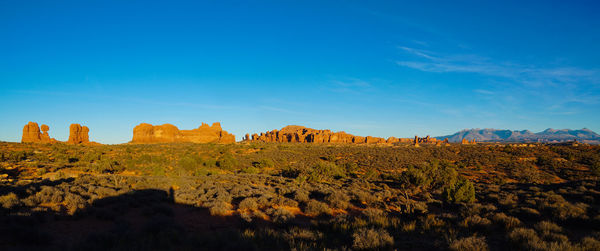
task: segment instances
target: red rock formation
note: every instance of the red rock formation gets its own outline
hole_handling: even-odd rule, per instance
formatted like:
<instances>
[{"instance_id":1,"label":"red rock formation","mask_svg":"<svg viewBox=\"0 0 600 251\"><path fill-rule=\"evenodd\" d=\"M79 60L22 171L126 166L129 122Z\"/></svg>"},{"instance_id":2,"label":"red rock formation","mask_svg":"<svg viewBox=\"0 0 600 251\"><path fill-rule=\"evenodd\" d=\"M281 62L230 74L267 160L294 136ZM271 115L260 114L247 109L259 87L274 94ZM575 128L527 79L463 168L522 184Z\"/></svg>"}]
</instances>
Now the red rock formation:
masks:
<instances>
[{"instance_id":1,"label":"red rock formation","mask_svg":"<svg viewBox=\"0 0 600 251\"><path fill-rule=\"evenodd\" d=\"M288 142L311 143L387 143L386 139L382 138L369 136L367 137L356 136L343 132L333 132L330 130L318 130L295 125L291 125L285 127L280 130L274 130L259 134L253 134L248 138L252 141L271 142ZM392 137L391 141L398 140Z\"/></svg>"},{"instance_id":2,"label":"red rock formation","mask_svg":"<svg viewBox=\"0 0 600 251\"><path fill-rule=\"evenodd\" d=\"M21 143L53 143L58 142L54 139L50 137L48 133L49 128L50 127L44 124L41 127L43 133L40 132L40 128L37 123L33 122L29 122L28 124L24 126L23 131L22 139Z\"/></svg>"},{"instance_id":3,"label":"red rock formation","mask_svg":"<svg viewBox=\"0 0 600 251\"><path fill-rule=\"evenodd\" d=\"M391 144L400 142L400 139L395 137L389 137L386 141L386 143L390 143Z\"/></svg>"},{"instance_id":4,"label":"red rock formation","mask_svg":"<svg viewBox=\"0 0 600 251\"><path fill-rule=\"evenodd\" d=\"M133 133L132 143L159 143L182 142L205 143L235 143L235 136L223 130L219 122L215 122L212 126L204 123L198 128L190 130L180 130L175 126L170 124L158 125L154 126L150 124L144 123L140 124L134 128Z\"/></svg>"},{"instance_id":5,"label":"red rock formation","mask_svg":"<svg viewBox=\"0 0 600 251\"><path fill-rule=\"evenodd\" d=\"M411 142L415 144L415 145L420 143L429 144L437 144L438 140L435 138L431 138L428 134L427 136L423 138L419 138L418 136L415 136L414 140Z\"/></svg>"},{"instance_id":6,"label":"red rock formation","mask_svg":"<svg viewBox=\"0 0 600 251\"><path fill-rule=\"evenodd\" d=\"M465 138L463 138L461 142L461 144L469 144L469 141Z\"/></svg>"},{"instance_id":7,"label":"red rock formation","mask_svg":"<svg viewBox=\"0 0 600 251\"><path fill-rule=\"evenodd\" d=\"M88 132L89 134L89 128L85 126L81 126L80 124L71 124L70 127L70 131L69 138L67 142L67 143L72 144L78 144L89 143L89 137Z\"/></svg>"}]
</instances>

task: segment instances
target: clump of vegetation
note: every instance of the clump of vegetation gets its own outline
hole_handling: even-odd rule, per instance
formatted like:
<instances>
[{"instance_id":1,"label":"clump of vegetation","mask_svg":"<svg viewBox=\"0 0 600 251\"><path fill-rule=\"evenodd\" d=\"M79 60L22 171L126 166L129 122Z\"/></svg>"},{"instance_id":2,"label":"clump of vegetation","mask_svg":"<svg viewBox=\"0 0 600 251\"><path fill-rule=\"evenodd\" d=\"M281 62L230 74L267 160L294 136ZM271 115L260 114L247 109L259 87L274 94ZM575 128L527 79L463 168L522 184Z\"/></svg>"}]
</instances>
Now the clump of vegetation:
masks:
<instances>
[{"instance_id":1,"label":"clump of vegetation","mask_svg":"<svg viewBox=\"0 0 600 251\"><path fill-rule=\"evenodd\" d=\"M454 241L450 244L450 250L457 251L485 251L489 250L487 243L484 237L483 237L472 236L464 238L458 239Z\"/></svg>"},{"instance_id":2,"label":"clump of vegetation","mask_svg":"<svg viewBox=\"0 0 600 251\"><path fill-rule=\"evenodd\" d=\"M373 249L384 248L392 245L394 241L393 237L386 231L382 229L361 228L356 231L353 235L353 248L360 249Z\"/></svg>"},{"instance_id":3,"label":"clump of vegetation","mask_svg":"<svg viewBox=\"0 0 600 251\"><path fill-rule=\"evenodd\" d=\"M445 202L457 203L462 202L470 203L475 201L475 189L473 183L463 178L458 180L455 184L450 185L445 188L443 195Z\"/></svg>"},{"instance_id":4,"label":"clump of vegetation","mask_svg":"<svg viewBox=\"0 0 600 251\"><path fill-rule=\"evenodd\" d=\"M310 200L306 205L304 212L309 215L314 215L316 216L324 214L330 214L331 210L328 205L322 202L314 200Z\"/></svg>"}]
</instances>

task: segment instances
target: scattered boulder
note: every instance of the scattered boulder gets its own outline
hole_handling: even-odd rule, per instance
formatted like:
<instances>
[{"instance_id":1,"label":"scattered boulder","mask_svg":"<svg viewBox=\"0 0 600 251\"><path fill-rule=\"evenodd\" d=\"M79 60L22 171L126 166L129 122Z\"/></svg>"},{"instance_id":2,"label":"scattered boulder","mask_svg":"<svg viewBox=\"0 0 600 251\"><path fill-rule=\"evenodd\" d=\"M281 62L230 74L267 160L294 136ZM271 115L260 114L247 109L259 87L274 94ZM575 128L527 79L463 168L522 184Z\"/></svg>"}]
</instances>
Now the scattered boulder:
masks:
<instances>
[{"instance_id":1,"label":"scattered boulder","mask_svg":"<svg viewBox=\"0 0 600 251\"><path fill-rule=\"evenodd\" d=\"M208 124L202 123L200 127L190 130L180 130L175 126L171 124L155 125L157 126L145 123L141 123L134 128L133 133L132 143L163 143L182 142L205 143L235 143L235 135L231 134L226 131L222 130L221 126L219 122L214 122L211 127Z\"/></svg>"},{"instance_id":2,"label":"scattered boulder","mask_svg":"<svg viewBox=\"0 0 600 251\"><path fill-rule=\"evenodd\" d=\"M69 138L67 142L67 143L72 144L80 144L89 143L89 137L88 132L89 134L89 128L86 126L82 126L79 124L71 124L70 127L70 131Z\"/></svg>"}]
</instances>

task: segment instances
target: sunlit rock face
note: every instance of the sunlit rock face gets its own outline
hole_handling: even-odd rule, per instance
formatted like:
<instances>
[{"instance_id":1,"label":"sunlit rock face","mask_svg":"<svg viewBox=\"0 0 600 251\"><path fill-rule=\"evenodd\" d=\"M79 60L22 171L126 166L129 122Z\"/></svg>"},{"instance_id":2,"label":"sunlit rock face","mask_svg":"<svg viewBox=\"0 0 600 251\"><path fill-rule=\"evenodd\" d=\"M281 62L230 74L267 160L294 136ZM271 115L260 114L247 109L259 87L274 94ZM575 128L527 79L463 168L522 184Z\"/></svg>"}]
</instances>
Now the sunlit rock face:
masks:
<instances>
[{"instance_id":1,"label":"sunlit rock face","mask_svg":"<svg viewBox=\"0 0 600 251\"><path fill-rule=\"evenodd\" d=\"M21 143L53 143L57 142L56 140L50 137L48 132L49 130L49 126L42 124L41 128L41 132L40 133L40 128L36 122L29 122L28 124L24 126L23 130L22 139Z\"/></svg>"},{"instance_id":2,"label":"sunlit rock face","mask_svg":"<svg viewBox=\"0 0 600 251\"><path fill-rule=\"evenodd\" d=\"M204 123L198 128L190 130L180 130L175 126L171 124L156 125L156 126L150 124L144 123L138 125L134 128L133 133L132 143L163 143L182 142L205 143L235 143L235 136L222 129L219 122L215 122L210 126Z\"/></svg>"},{"instance_id":3,"label":"sunlit rock face","mask_svg":"<svg viewBox=\"0 0 600 251\"><path fill-rule=\"evenodd\" d=\"M267 131L266 133L254 134L247 140L253 141L268 142L288 142L311 143L387 143L387 140L383 138L367 136L367 137L356 136L343 132L333 132L330 130L320 130L294 125L284 127L280 130ZM397 142L397 141L391 138L390 143Z\"/></svg>"}]
</instances>

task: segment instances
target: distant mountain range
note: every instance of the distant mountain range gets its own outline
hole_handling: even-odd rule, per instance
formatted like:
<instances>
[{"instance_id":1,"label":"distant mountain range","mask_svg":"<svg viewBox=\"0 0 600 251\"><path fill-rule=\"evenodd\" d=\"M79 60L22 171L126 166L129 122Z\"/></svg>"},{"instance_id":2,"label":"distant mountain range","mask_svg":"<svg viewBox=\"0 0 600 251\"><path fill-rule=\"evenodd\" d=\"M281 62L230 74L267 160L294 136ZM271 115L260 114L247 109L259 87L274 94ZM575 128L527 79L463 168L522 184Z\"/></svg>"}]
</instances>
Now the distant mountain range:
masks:
<instances>
[{"instance_id":1,"label":"distant mountain range","mask_svg":"<svg viewBox=\"0 0 600 251\"><path fill-rule=\"evenodd\" d=\"M474 139L479 142L535 142L556 143L576 140L583 143L600 144L600 135L586 128L578 130L564 129L557 130L549 128L541 132L535 133L528 130L516 131L496 129L466 129L451 135L435 137L442 140L446 138L451 142L460 142L464 138L468 140L472 140Z\"/></svg>"}]
</instances>

